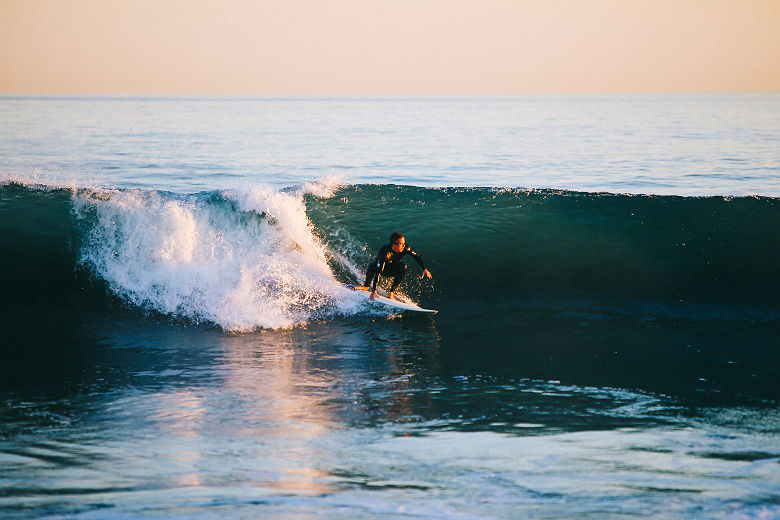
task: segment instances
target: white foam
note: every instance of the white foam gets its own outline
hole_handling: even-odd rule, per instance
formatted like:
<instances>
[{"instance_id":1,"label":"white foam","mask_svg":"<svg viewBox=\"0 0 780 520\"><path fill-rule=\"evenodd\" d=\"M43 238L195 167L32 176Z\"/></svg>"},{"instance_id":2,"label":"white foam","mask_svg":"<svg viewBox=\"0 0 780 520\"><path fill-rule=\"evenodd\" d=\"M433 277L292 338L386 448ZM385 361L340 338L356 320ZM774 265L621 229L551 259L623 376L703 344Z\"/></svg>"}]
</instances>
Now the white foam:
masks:
<instances>
[{"instance_id":1,"label":"white foam","mask_svg":"<svg viewBox=\"0 0 780 520\"><path fill-rule=\"evenodd\" d=\"M299 186L297 191L315 196L315 197L326 198L332 197L338 189L346 185L347 182L344 176L335 174L329 174L315 180L306 182Z\"/></svg>"},{"instance_id":2,"label":"white foam","mask_svg":"<svg viewBox=\"0 0 780 520\"><path fill-rule=\"evenodd\" d=\"M74 195L74 213L90 226L81 251L80 261L108 283L111 290L126 300L143 308L199 321L209 320L228 330L289 327L328 313L353 313L360 309L359 299L335 279L327 263L328 253L315 235L306 214L301 192L280 192L263 186L205 196L178 196L150 191L80 190Z\"/></svg>"},{"instance_id":3,"label":"white foam","mask_svg":"<svg viewBox=\"0 0 780 520\"><path fill-rule=\"evenodd\" d=\"M0 173L0 185L17 184L29 188L42 191L51 191L62 189L75 190L77 185L75 177L62 173L44 169L39 167L30 170L18 168L4 168Z\"/></svg>"}]
</instances>

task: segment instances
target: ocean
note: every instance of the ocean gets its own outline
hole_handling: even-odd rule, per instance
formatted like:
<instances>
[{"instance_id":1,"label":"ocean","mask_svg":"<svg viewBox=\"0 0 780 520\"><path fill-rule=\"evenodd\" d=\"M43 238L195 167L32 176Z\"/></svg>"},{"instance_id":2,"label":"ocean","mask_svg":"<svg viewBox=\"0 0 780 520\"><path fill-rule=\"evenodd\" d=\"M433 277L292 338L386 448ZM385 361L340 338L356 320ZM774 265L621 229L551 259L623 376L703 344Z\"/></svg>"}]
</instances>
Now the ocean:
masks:
<instances>
[{"instance_id":1,"label":"ocean","mask_svg":"<svg viewBox=\"0 0 780 520\"><path fill-rule=\"evenodd\" d=\"M0 518L543 519L582 518L780 519L780 94L545 96L494 98L392 98L0 97ZM419 253L434 277L425 280L410 256L401 294L439 314L396 313L361 298L345 284L362 283L365 269L396 230Z\"/></svg>"}]
</instances>

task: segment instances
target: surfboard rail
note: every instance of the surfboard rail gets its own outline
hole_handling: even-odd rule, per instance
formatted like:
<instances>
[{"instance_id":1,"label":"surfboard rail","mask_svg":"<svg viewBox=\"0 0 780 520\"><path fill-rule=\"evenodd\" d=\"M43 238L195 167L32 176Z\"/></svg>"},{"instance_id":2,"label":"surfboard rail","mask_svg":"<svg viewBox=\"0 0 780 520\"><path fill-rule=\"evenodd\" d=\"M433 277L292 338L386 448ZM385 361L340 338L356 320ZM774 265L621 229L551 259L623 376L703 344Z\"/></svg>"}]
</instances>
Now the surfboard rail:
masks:
<instances>
[{"instance_id":1,"label":"surfboard rail","mask_svg":"<svg viewBox=\"0 0 780 520\"><path fill-rule=\"evenodd\" d=\"M438 310L422 308L413 302L406 302L395 299L391 299L384 295L379 290L373 302L389 307L402 310L435 314ZM363 295L368 299L369 299L371 293L369 287L363 286L356 286L352 284L348 284L347 287Z\"/></svg>"}]
</instances>

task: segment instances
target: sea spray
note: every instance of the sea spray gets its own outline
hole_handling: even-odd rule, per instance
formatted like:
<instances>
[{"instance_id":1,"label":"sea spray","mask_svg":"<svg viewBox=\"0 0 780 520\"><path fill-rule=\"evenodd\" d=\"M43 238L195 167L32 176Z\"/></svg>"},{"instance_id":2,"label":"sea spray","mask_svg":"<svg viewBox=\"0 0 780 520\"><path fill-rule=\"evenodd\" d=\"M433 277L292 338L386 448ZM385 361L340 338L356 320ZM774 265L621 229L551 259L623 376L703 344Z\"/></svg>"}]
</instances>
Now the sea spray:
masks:
<instances>
[{"instance_id":1,"label":"sea spray","mask_svg":"<svg viewBox=\"0 0 780 520\"><path fill-rule=\"evenodd\" d=\"M325 249L312 232L300 192L284 193L263 186L250 189L192 195L179 195L154 191L93 189L78 191L74 197L74 213L77 219L90 222L79 254L79 262L108 284L111 291L130 303L141 308L196 321L210 321L230 331L288 327L328 313L350 311L357 303L333 276L328 265Z\"/></svg>"}]
</instances>

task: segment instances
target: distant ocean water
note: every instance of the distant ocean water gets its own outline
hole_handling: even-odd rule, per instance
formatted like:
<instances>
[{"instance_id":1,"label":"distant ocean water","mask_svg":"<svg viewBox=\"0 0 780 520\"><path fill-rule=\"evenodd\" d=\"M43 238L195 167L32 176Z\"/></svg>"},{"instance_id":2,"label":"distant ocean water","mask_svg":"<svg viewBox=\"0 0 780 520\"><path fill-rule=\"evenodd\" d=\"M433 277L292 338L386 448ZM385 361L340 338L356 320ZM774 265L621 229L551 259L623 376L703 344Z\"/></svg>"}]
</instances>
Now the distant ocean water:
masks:
<instances>
[{"instance_id":1,"label":"distant ocean water","mask_svg":"<svg viewBox=\"0 0 780 520\"><path fill-rule=\"evenodd\" d=\"M663 518L780 518L780 354L780 94L452 99L47 98L0 97L0 514L10 518L244 518L622 518L639 515ZM425 281L412 261L402 293L439 312L436 316L393 315L358 298L344 284L362 281L363 270L392 231L402 231L434 275Z\"/></svg>"},{"instance_id":2,"label":"distant ocean water","mask_svg":"<svg viewBox=\"0 0 780 520\"><path fill-rule=\"evenodd\" d=\"M776 94L493 98L351 99L43 98L5 97L0 105L0 164L4 177L68 184L164 190L186 193L264 184L278 189L335 174L351 184L398 184L430 187L483 186L694 196L745 195L780 196L777 147L780 122L780 97Z\"/></svg>"}]
</instances>

